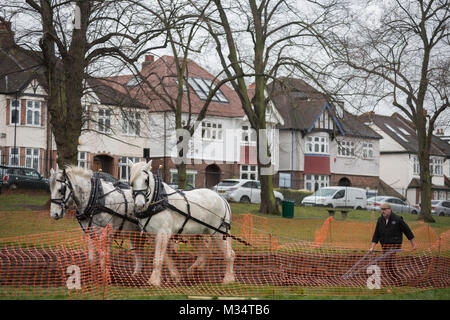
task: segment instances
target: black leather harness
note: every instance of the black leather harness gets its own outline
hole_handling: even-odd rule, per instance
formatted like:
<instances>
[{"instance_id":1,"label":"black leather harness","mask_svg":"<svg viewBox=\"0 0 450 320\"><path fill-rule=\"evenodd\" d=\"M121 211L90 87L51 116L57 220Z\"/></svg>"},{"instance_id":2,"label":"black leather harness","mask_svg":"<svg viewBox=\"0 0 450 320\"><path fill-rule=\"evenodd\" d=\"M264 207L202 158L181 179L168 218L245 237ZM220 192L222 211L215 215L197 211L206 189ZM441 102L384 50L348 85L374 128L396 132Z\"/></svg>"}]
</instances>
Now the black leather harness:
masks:
<instances>
[{"instance_id":1,"label":"black leather harness","mask_svg":"<svg viewBox=\"0 0 450 320\"><path fill-rule=\"evenodd\" d=\"M143 230L146 228L152 217L162 211L168 209L172 210L185 217L185 220L180 229L178 230L177 235L182 233L187 222L191 220L197 223L215 231L215 232L223 234L224 238L230 237L247 245L249 245L249 243L230 234L231 226L225 219L225 215L222 219L221 225L217 228L207 223L192 216L190 210L190 204L186 197L185 193L181 190L177 190L173 193L167 194L164 187L164 183L162 182L159 173L155 176L155 189L154 191L148 207L145 211L139 213L135 212L136 217L140 219L147 219L144 225ZM169 203L168 197L174 194L181 194L186 202L187 212L186 212ZM149 185L149 181L147 178L147 189L145 194L143 190L134 190L133 195L134 199L138 194L142 194L145 198L147 203L150 186ZM225 231L219 228L225 227ZM228 210L230 208L227 203ZM149 174L144 171L147 175Z\"/></svg>"}]
</instances>

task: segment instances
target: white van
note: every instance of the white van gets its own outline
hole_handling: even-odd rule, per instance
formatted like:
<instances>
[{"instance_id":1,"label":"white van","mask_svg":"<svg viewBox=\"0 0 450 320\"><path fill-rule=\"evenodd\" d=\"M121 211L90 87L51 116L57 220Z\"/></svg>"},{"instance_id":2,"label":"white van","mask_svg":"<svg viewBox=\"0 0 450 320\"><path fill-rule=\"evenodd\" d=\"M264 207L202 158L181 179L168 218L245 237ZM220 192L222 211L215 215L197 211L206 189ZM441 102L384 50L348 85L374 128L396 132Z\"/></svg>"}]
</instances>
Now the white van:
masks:
<instances>
[{"instance_id":1,"label":"white van","mask_svg":"<svg viewBox=\"0 0 450 320\"><path fill-rule=\"evenodd\" d=\"M359 188L337 186L335 187L325 187L318 190L310 196L305 197L302 201L302 205L309 206L322 206L336 208L342 208L365 209L367 204L366 190Z\"/></svg>"}]
</instances>

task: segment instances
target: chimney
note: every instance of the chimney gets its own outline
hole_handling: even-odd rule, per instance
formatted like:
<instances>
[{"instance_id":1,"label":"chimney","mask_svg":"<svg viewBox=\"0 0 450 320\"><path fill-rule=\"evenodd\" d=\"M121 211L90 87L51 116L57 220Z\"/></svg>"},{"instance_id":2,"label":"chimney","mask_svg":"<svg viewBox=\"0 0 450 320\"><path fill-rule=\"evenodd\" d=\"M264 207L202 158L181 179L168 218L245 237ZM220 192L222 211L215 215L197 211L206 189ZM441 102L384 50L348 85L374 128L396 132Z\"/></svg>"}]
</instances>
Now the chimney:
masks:
<instances>
[{"instance_id":1,"label":"chimney","mask_svg":"<svg viewBox=\"0 0 450 320\"><path fill-rule=\"evenodd\" d=\"M143 69L147 66L153 63L154 61L154 57L155 59L154 55L146 55L145 58L145 60L142 64L142 69Z\"/></svg>"},{"instance_id":2,"label":"chimney","mask_svg":"<svg viewBox=\"0 0 450 320\"><path fill-rule=\"evenodd\" d=\"M255 89L256 87L256 83L251 83L248 87L248 89Z\"/></svg>"},{"instance_id":3,"label":"chimney","mask_svg":"<svg viewBox=\"0 0 450 320\"><path fill-rule=\"evenodd\" d=\"M0 22L0 48L8 48L13 46L14 44L14 33L11 29L11 22L7 21L3 22Z\"/></svg>"}]
</instances>

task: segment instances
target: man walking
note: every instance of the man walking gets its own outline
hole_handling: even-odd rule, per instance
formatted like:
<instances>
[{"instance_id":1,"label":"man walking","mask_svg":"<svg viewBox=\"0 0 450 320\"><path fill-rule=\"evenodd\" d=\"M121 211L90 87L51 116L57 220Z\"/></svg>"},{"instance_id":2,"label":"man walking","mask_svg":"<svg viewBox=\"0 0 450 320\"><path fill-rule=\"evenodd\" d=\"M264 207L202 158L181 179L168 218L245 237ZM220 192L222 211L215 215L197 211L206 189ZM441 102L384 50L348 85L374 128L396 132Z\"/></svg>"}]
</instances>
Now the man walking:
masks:
<instances>
[{"instance_id":1,"label":"man walking","mask_svg":"<svg viewBox=\"0 0 450 320\"><path fill-rule=\"evenodd\" d=\"M401 280L394 262L396 250L401 249L403 237L403 233L412 244L412 250L416 250L417 246L414 240L414 235L411 230L402 217L392 213L391 207L389 203L383 203L381 206L381 215L377 221L376 227L372 239L372 243L369 251L373 251L377 243L380 242L383 252L386 253L390 250L395 250L387 255L386 266L386 270L389 276L398 284Z\"/></svg>"}]
</instances>

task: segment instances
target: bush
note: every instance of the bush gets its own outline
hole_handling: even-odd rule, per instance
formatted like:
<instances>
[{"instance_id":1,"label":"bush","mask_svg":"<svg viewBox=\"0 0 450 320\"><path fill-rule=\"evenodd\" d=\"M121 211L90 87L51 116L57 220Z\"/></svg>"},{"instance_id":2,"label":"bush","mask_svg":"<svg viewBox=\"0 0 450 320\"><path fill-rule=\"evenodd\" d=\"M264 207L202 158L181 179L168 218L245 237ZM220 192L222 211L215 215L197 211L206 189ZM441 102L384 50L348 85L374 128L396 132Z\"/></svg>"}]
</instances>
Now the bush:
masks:
<instances>
[{"instance_id":1,"label":"bush","mask_svg":"<svg viewBox=\"0 0 450 320\"><path fill-rule=\"evenodd\" d=\"M292 189L282 188L275 188L276 191L278 191L283 194L285 200L290 200L295 202L295 206L300 206L302 201L305 197L310 195L314 193L311 191L296 190Z\"/></svg>"}]
</instances>

